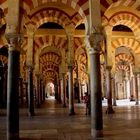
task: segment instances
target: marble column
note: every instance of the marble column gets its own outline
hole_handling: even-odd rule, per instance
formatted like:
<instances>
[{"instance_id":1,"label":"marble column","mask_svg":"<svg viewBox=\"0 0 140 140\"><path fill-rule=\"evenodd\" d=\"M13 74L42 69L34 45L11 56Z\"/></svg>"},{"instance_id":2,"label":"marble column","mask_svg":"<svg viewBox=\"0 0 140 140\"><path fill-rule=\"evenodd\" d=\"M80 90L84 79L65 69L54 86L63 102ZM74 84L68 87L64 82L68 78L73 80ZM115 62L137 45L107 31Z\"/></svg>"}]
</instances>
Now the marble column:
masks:
<instances>
[{"instance_id":1,"label":"marble column","mask_svg":"<svg viewBox=\"0 0 140 140\"><path fill-rule=\"evenodd\" d=\"M8 41L9 46L8 65L8 75L7 92L7 140L19 140L19 74L20 70L19 68L20 50L21 40L21 36L20 34L12 33L8 33L7 35L6 33L6 38Z\"/></svg>"},{"instance_id":2,"label":"marble column","mask_svg":"<svg viewBox=\"0 0 140 140\"><path fill-rule=\"evenodd\" d=\"M4 81L4 67L2 61L0 61L0 107L4 106L3 105L3 92L4 94L3 90L4 91L3 89L4 85L3 87Z\"/></svg>"},{"instance_id":3,"label":"marble column","mask_svg":"<svg viewBox=\"0 0 140 140\"><path fill-rule=\"evenodd\" d=\"M29 113L28 111L29 115L30 116L34 116L35 115L34 108L34 97L33 84L33 66L27 66L28 72L28 103Z\"/></svg>"},{"instance_id":4,"label":"marble column","mask_svg":"<svg viewBox=\"0 0 140 140\"><path fill-rule=\"evenodd\" d=\"M7 99L7 67L8 69L7 65L7 63L4 67L4 77L3 90L3 99L4 103L3 101L3 107L6 107Z\"/></svg>"},{"instance_id":5,"label":"marble column","mask_svg":"<svg viewBox=\"0 0 140 140\"><path fill-rule=\"evenodd\" d=\"M22 107L24 105L24 101L23 97L24 99L23 92L23 78L21 76L19 79L19 88L20 92L19 90L20 94L20 103Z\"/></svg>"},{"instance_id":6,"label":"marble column","mask_svg":"<svg viewBox=\"0 0 140 140\"><path fill-rule=\"evenodd\" d=\"M42 104L43 100L42 99L43 95L42 84L42 79L40 79L40 104Z\"/></svg>"},{"instance_id":7,"label":"marble column","mask_svg":"<svg viewBox=\"0 0 140 140\"><path fill-rule=\"evenodd\" d=\"M133 88L133 77L130 77L130 101L134 101Z\"/></svg>"},{"instance_id":8,"label":"marble column","mask_svg":"<svg viewBox=\"0 0 140 140\"><path fill-rule=\"evenodd\" d=\"M110 66L106 66L106 90L107 94L106 92L107 96L107 108L106 113L109 114L115 113L114 112L112 105L112 93L111 80L111 68L113 67Z\"/></svg>"},{"instance_id":9,"label":"marble column","mask_svg":"<svg viewBox=\"0 0 140 140\"><path fill-rule=\"evenodd\" d=\"M42 95L43 93L42 100L44 103L45 99L45 90L44 79L42 82Z\"/></svg>"},{"instance_id":10,"label":"marble column","mask_svg":"<svg viewBox=\"0 0 140 140\"><path fill-rule=\"evenodd\" d=\"M59 79L58 82L58 102L61 103L62 102L61 99L61 87L62 89L61 84L61 79Z\"/></svg>"},{"instance_id":11,"label":"marble column","mask_svg":"<svg viewBox=\"0 0 140 140\"><path fill-rule=\"evenodd\" d=\"M102 39L102 35L101 31L99 27L97 27L97 31L92 30L94 32L89 35L87 35L86 40L87 41L86 43L89 55L90 61L90 65L89 69L90 73L90 93L91 111L91 136L96 139L96 138L101 137L103 137L103 126L102 109L102 98L101 85L101 81L100 64L100 43Z\"/></svg>"},{"instance_id":12,"label":"marble column","mask_svg":"<svg viewBox=\"0 0 140 140\"><path fill-rule=\"evenodd\" d=\"M116 76L112 77L112 85L113 97L113 106L117 106L116 99L116 86L115 81L115 77Z\"/></svg>"},{"instance_id":13,"label":"marble column","mask_svg":"<svg viewBox=\"0 0 140 140\"><path fill-rule=\"evenodd\" d=\"M75 115L74 106L74 99L73 86L73 66L68 66L68 86L69 100L69 115Z\"/></svg>"},{"instance_id":14,"label":"marble column","mask_svg":"<svg viewBox=\"0 0 140 140\"><path fill-rule=\"evenodd\" d=\"M40 75L38 74L36 74L36 102L38 109L40 106Z\"/></svg>"},{"instance_id":15,"label":"marble column","mask_svg":"<svg viewBox=\"0 0 140 140\"><path fill-rule=\"evenodd\" d=\"M69 102L69 115L75 115L74 106L74 96L73 81L73 72L74 58L75 54L74 56L74 40L75 28L73 24L70 24L66 29L67 36L68 40L68 51L67 55L68 71L68 86Z\"/></svg>"},{"instance_id":16,"label":"marble column","mask_svg":"<svg viewBox=\"0 0 140 140\"><path fill-rule=\"evenodd\" d=\"M66 88L65 77L65 73L63 73L62 76L62 84L63 96L63 106L65 109L66 105Z\"/></svg>"},{"instance_id":17,"label":"marble column","mask_svg":"<svg viewBox=\"0 0 140 140\"><path fill-rule=\"evenodd\" d=\"M33 79L33 67L34 69L33 60L33 53L34 37L34 30L29 25L25 28L27 28L27 38L28 42L27 47L28 45L27 50L27 59L26 63L28 76L28 83L27 81L28 85L28 104L29 112L29 116L33 116L35 115L34 110L34 94Z\"/></svg>"},{"instance_id":18,"label":"marble column","mask_svg":"<svg viewBox=\"0 0 140 140\"><path fill-rule=\"evenodd\" d=\"M28 105L28 83L26 82L24 82L25 87L25 91L26 101L27 107Z\"/></svg>"},{"instance_id":19,"label":"marble column","mask_svg":"<svg viewBox=\"0 0 140 140\"><path fill-rule=\"evenodd\" d=\"M138 92L138 76L137 78L138 73L136 72L134 72L135 84L135 97L136 103L134 104L139 105L139 101Z\"/></svg>"}]
</instances>

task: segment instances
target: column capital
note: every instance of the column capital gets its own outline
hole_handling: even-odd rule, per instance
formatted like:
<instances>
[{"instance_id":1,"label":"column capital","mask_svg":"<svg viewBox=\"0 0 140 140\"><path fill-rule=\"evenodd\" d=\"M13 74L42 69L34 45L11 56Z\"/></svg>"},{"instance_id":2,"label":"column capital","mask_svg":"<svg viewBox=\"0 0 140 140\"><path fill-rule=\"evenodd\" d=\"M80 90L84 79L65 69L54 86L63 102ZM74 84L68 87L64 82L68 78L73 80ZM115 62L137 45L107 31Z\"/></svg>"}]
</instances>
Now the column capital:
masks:
<instances>
[{"instance_id":1,"label":"column capital","mask_svg":"<svg viewBox=\"0 0 140 140\"><path fill-rule=\"evenodd\" d=\"M93 33L89 35L86 36L85 42L87 46L88 52L91 54L99 53L101 51L101 47L100 44L103 39L103 37L102 33L100 33L96 32L98 33Z\"/></svg>"},{"instance_id":2,"label":"column capital","mask_svg":"<svg viewBox=\"0 0 140 140\"><path fill-rule=\"evenodd\" d=\"M9 48L10 51L16 50L19 51L22 49L20 47L23 41L23 35L22 34L14 33L7 33L5 36L7 40Z\"/></svg>"}]
</instances>

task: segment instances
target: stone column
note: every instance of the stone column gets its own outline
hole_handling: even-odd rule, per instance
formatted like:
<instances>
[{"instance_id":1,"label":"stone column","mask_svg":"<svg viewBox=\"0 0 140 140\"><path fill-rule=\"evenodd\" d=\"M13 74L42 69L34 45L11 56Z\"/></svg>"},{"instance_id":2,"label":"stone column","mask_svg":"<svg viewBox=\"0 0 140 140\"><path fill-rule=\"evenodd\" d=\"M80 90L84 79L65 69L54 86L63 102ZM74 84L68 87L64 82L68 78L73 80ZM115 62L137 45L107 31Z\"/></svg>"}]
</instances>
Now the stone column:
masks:
<instances>
[{"instance_id":1,"label":"stone column","mask_svg":"<svg viewBox=\"0 0 140 140\"><path fill-rule=\"evenodd\" d=\"M26 82L24 82L25 88L25 92L26 100L26 104L28 107L28 83Z\"/></svg>"},{"instance_id":2,"label":"stone column","mask_svg":"<svg viewBox=\"0 0 140 140\"><path fill-rule=\"evenodd\" d=\"M107 94L106 92L107 96L107 104L108 106L106 112L106 113L110 114L115 112L114 111L112 107L112 94L111 81L111 68L113 67L110 66L106 66L106 90Z\"/></svg>"},{"instance_id":3,"label":"stone column","mask_svg":"<svg viewBox=\"0 0 140 140\"><path fill-rule=\"evenodd\" d=\"M43 102L45 102L45 95L46 97L45 92L45 84L43 82Z\"/></svg>"},{"instance_id":4,"label":"stone column","mask_svg":"<svg viewBox=\"0 0 140 140\"><path fill-rule=\"evenodd\" d=\"M19 140L19 71L20 73L19 64L20 49L21 41L21 35L19 34L13 33L9 33L5 35L8 41L9 45L8 65L8 74L7 97L7 140Z\"/></svg>"},{"instance_id":5,"label":"stone column","mask_svg":"<svg viewBox=\"0 0 140 140\"><path fill-rule=\"evenodd\" d=\"M42 84L42 79L40 79L40 104L42 104L43 100L42 99L43 95Z\"/></svg>"},{"instance_id":6,"label":"stone column","mask_svg":"<svg viewBox=\"0 0 140 140\"><path fill-rule=\"evenodd\" d=\"M36 102L38 109L40 106L40 74L36 74Z\"/></svg>"},{"instance_id":7,"label":"stone column","mask_svg":"<svg viewBox=\"0 0 140 140\"><path fill-rule=\"evenodd\" d=\"M69 93L68 91L69 95L69 115L75 115L74 106L74 95L73 91L74 93L73 84L73 73L74 57L74 47L73 49L74 45L74 36L75 30L74 25L70 24L66 29L68 40L68 52L67 56L68 70L68 89Z\"/></svg>"},{"instance_id":8,"label":"stone column","mask_svg":"<svg viewBox=\"0 0 140 140\"><path fill-rule=\"evenodd\" d=\"M61 100L61 87L62 89L61 84L61 78L59 78L58 83L58 99L59 103L63 102Z\"/></svg>"},{"instance_id":9,"label":"stone column","mask_svg":"<svg viewBox=\"0 0 140 140\"><path fill-rule=\"evenodd\" d=\"M3 105L3 98L4 94L3 96L4 90L3 89L4 85L3 87L4 81L4 67L2 61L0 61L0 107L4 106Z\"/></svg>"},{"instance_id":10,"label":"stone column","mask_svg":"<svg viewBox=\"0 0 140 140\"><path fill-rule=\"evenodd\" d=\"M112 85L113 97L113 106L117 106L116 99L116 86L115 81L115 77L116 76L112 77Z\"/></svg>"},{"instance_id":11,"label":"stone column","mask_svg":"<svg viewBox=\"0 0 140 140\"><path fill-rule=\"evenodd\" d=\"M7 99L7 67L8 69L7 65L7 63L4 67L4 77L3 90L3 97L4 105L3 103L4 107L6 107Z\"/></svg>"},{"instance_id":12,"label":"stone column","mask_svg":"<svg viewBox=\"0 0 140 140\"><path fill-rule=\"evenodd\" d=\"M74 106L74 101L73 88L73 66L68 66L68 86L69 100L69 115L75 115Z\"/></svg>"},{"instance_id":13,"label":"stone column","mask_svg":"<svg viewBox=\"0 0 140 140\"><path fill-rule=\"evenodd\" d=\"M100 29L99 30L97 26L97 31L93 31L93 33L92 33L88 36L87 37L86 43L89 55L90 61L90 68L89 66L90 72L90 90L91 110L91 133L92 137L96 139L98 137L102 137L103 135L103 127L102 110L102 99L101 86L101 82L100 65L100 43L102 39L102 35Z\"/></svg>"},{"instance_id":14,"label":"stone column","mask_svg":"<svg viewBox=\"0 0 140 140\"><path fill-rule=\"evenodd\" d=\"M24 103L23 94L23 78L21 76L19 79L19 86L20 92L19 90L20 94L20 101L22 107Z\"/></svg>"},{"instance_id":15,"label":"stone column","mask_svg":"<svg viewBox=\"0 0 140 140\"><path fill-rule=\"evenodd\" d=\"M28 28L27 26L28 31L27 29L28 42L27 57L27 62L26 62L28 77L27 79L28 83L27 81L28 85L28 104L29 112L29 116L33 116L35 115L34 110L34 97L33 82L33 67L34 69L33 62L33 48L34 34L34 30L33 32L32 28Z\"/></svg>"},{"instance_id":16,"label":"stone column","mask_svg":"<svg viewBox=\"0 0 140 140\"><path fill-rule=\"evenodd\" d=\"M62 84L63 96L63 107L66 107L66 88L65 77L65 73L63 73L62 76Z\"/></svg>"},{"instance_id":17,"label":"stone column","mask_svg":"<svg viewBox=\"0 0 140 140\"><path fill-rule=\"evenodd\" d=\"M130 101L134 101L133 88L133 77L131 75L130 80Z\"/></svg>"},{"instance_id":18,"label":"stone column","mask_svg":"<svg viewBox=\"0 0 140 140\"><path fill-rule=\"evenodd\" d=\"M33 67L31 66L27 66L28 68L28 104L29 112L29 116L34 116L35 115L34 110L34 97L33 84Z\"/></svg>"},{"instance_id":19,"label":"stone column","mask_svg":"<svg viewBox=\"0 0 140 140\"><path fill-rule=\"evenodd\" d=\"M138 72L134 72L135 84L135 95L136 105L139 105L139 101L138 92L138 76L137 78Z\"/></svg>"}]
</instances>

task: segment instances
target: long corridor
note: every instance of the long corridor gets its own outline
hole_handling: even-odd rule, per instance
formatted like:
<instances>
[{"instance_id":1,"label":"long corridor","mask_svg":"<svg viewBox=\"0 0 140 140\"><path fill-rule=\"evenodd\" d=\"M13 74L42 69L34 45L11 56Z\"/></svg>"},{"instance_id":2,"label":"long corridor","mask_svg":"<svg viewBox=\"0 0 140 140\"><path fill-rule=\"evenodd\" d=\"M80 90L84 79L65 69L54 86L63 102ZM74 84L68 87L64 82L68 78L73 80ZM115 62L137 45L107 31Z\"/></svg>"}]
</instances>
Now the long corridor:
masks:
<instances>
[{"instance_id":1,"label":"long corridor","mask_svg":"<svg viewBox=\"0 0 140 140\"><path fill-rule=\"evenodd\" d=\"M28 117L28 110L24 108L25 109L20 109L20 136L21 140L93 140L90 136L90 116L86 116L85 113L85 105L83 104L75 104L75 109L76 115L74 116L69 116L68 113L68 108L62 108L62 105L61 105L54 100L46 100L45 104L40 108L35 110L36 115L33 117ZM118 106L114 107L115 113L116 114L109 115L105 114L106 106L103 107L104 133L104 137L101 139L106 140L139 140L140 138L140 115L139 110L140 112L140 106L136 106L130 105L132 106ZM4 110L0 109L0 140L6 140L6 110Z\"/></svg>"}]
</instances>

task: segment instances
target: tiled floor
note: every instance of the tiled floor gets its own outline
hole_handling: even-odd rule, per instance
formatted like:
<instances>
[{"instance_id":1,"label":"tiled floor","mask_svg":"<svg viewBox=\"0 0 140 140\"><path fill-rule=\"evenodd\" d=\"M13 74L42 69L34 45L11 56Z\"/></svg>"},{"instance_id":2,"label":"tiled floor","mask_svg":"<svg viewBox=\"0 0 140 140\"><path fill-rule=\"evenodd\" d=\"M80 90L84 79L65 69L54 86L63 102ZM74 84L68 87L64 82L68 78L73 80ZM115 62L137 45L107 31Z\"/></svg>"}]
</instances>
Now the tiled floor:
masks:
<instances>
[{"instance_id":1,"label":"tiled floor","mask_svg":"<svg viewBox=\"0 0 140 140\"><path fill-rule=\"evenodd\" d=\"M77 105L76 103L75 108L76 115L74 116L69 116L68 113L68 108L62 108L61 105L57 103L53 100L47 100L45 104L39 109L35 110L36 114L35 116L31 118L27 116L28 112L27 109L20 109L20 136L21 140L93 140L90 135L90 117L85 115L84 105L83 104ZM131 105L123 106L125 105L121 106L114 107L114 109L116 113L111 115L108 115L104 113L106 109L106 106L103 107L103 114L104 126L103 124L104 130L104 135L103 140L140 140L140 106ZM6 140L6 115L5 110L0 109L0 140Z\"/></svg>"}]
</instances>

